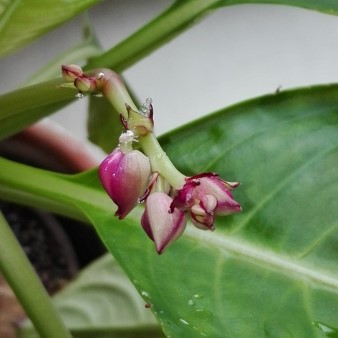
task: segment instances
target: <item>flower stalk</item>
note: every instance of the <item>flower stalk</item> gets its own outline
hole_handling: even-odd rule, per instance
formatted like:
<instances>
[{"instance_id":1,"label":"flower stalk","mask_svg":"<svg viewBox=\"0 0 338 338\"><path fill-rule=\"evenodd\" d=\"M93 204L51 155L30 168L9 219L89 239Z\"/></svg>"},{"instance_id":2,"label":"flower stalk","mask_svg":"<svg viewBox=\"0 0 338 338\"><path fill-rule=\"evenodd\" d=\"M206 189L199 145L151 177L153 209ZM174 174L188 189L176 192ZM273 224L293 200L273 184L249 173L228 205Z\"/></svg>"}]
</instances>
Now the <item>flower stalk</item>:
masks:
<instances>
[{"instance_id":1,"label":"flower stalk","mask_svg":"<svg viewBox=\"0 0 338 338\"><path fill-rule=\"evenodd\" d=\"M99 168L99 176L102 184L108 194L118 207L116 214L120 219L124 218L135 206L139 202L145 201L145 210L141 220L141 225L147 234L155 243L156 249L159 254L180 236L184 230L187 222L187 215L189 215L193 225L202 230L215 230L214 222L216 215L227 215L241 211L240 205L233 199L232 190L238 186L238 182L224 182L216 173L202 173L188 178L177 169L163 150L153 132L154 125L152 100L148 98L138 110L132 100L120 76L114 72L108 69L99 68L85 74L77 65L62 66L63 75L66 82L73 82L74 87L78 89L80 94L84 92L95 93L102 93L120 114L121 125L126 130L121 134L119 146L102 162ZM143 153L138 150L133 150L133 142L138 142Z\"/></svg>"}]
</instances>

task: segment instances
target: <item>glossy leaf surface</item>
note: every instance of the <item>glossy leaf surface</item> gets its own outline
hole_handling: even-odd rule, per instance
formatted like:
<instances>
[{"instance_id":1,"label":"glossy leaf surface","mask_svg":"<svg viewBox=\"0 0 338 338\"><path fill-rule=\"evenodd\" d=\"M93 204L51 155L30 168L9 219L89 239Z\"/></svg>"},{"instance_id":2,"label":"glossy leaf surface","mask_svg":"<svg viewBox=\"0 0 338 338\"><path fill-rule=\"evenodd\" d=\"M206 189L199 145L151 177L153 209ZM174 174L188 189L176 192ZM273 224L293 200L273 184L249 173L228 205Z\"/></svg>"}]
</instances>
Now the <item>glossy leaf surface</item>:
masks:
<instances>
[{"instance_id":1,"label":"glossy leaf surface","mask_svg":"<svg viewBox=\"0 0 338 338\"><path fill-rule=\"evenodd\" d=\"M117 257L123 262L130 259L130 251L136 252L136 257L144 256L144 262L125 266L141 289L146 290L166 333L175 337L322 337L329 336L323 328L337 327L338 297L338 245L338 207L338 173L337 169L338 157L338 86L327 86L277 94L257 99L231 108L182 128L162 138L162 142L168 154L184 173L190 174L207 171L219 172L227 181L239 180L242 184L234 194L243 207L243 212L238 215L218 218L216 231L212 233L191 229L174 245L161 256L157 256L153 250L144 255L144 248L133 235L123 244L133 249L119 252ZM112 226L108 221L105 227L101 222L100 230L108 245L115 248L117 244L116 237L109 235Z\"/></svg>"},{"instance_id":2,"label":"glossy leaf surface","mask_svg":"<svg viewBox=\"0 0 338 338\"><path fill-rule=\"evenodd\" d=\"M167 153L183 172L190 174L206 171L218 171L225 180L239 180L242 184L235 192L235 197L244 208L241 214L218 218L215 232L203 232L190 225L181 238L160 256L156 254L154 246L142 230L139 221L142 209L137 209L122 222L113 217L115 209L98 184L95 172L71 178L11 164L1 161L3 170L0 174L0 191L5 198L43 203L46 207L57 211L63 203L68 209L60 209L70 215L80 208L81 214L75 216L93 222L106 245L121 264L146 302L152 304L152 309L169 337L330 337L336 334L338 306L338 244L337 209L338 172L336 168L338 161L338 84L286 92L260 98L232 107L170 133L161 139Z\"/></svg>"},{"instance_id":3,"label":"glossy leaf surface","mask_svg":"<svg viewBox=\"0 0 338 338\"><path fill-rule=\"evenodd\" d=\"M0 0L0 56L3 56L24 46L34 39L49 31L58 25L70 19L99 1L100 0L59 0L47 1L25 0Z\"/></svg>"}]
</instances>

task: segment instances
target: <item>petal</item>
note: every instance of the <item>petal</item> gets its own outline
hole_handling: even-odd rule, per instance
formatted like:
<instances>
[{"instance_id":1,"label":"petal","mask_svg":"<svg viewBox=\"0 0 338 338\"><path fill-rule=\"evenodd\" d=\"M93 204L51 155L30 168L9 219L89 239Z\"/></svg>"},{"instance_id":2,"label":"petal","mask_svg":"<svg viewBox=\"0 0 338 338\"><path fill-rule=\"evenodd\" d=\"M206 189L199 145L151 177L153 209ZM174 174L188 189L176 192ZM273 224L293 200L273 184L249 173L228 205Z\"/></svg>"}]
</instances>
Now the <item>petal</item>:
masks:
<instances>
[{"instance_id":1,"label":"petal","mask_svg":"<svg viewBox=\"0 0 338 338\"><path fill-rule=\"evenodd\" d=\"M191 208L190 212L191 220L194 225L198 228L204 230L212 230L212 232L215 228L213 224L214 222L214 218L213 213L209 213L200 205L195 205Z\"/></svg>"},{"instance_id":2,"label":"petal","mask_svg":"<svg viewBox=\"0 0 338 338\"><path fill-rule=\"evenodd\" d=\"M148 235L155 243L157 251L160 255L164 251L166 247L177 239L185 229L187 221L185 212L176 209L172 212L170 212L170 206L172 202L172 198L161 192L154 192L147 198L145 210L141 220L142 227Z\"/></svg>"},{"instance_id":3,"label":"petal","mask_svg":"<svg viewBox=\"0 0 338 338\"><path fill-rule=\"evenodd\" d=\"M200 185L198 188L201 200L203 200L203 196L207 195L211 195L215 197L217 201L217 206L215 209L215 213L218 215L228 215L236 212L240 212L241 210L239 203L234 200L231 190L229 190L228 185L229 183L222 180L217 177L206 177L200 179ZM239 185L234 184L234 188Z\"/></svg>"}]
</instances>

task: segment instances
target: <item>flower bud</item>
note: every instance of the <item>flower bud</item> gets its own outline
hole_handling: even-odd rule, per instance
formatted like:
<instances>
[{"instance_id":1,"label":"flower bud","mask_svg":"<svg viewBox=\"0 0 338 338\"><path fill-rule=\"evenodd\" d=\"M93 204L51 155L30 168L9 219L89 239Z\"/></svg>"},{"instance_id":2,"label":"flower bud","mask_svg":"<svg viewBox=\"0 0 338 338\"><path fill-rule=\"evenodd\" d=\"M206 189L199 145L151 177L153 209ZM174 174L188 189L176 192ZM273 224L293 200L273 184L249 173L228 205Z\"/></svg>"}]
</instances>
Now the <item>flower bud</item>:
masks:
<instances>
[{"instance_id":1,"label":"flower bud","mask_svg":"<svg viewBox=\"0 0 338 338\"><path fill-rule=\"evenodd\" d=\"M122 219L133 209L138 202L139 198L143 195L147 187L151 173L151 169L149 159L144 154L137 150L123 151L118 147L99 165L99 177L103 186L110 197L118 207L115 215Z\"/></svg>"},{"instance_id":2,"label":"flower bud","mask_svg":"<svg viewBox=\"0 0 338 338\"><path fill-rule=\"evenodd\" d=\"M83 72L81 67L75 64L72 64L68 65L63 65L61 66L62 70L62 75L65 81L70 82L74 82L75 79L80 76L83 75Z\"/></svg>"},{"instance_id":3,"label":"flower bud","mask_svg":"<svg viewBox=\"0 0 338 338\"><path fill-rule=\"evenodd\" d=\"M127 119L122 116L124 115L120 115L120 118L122 123L126 129L132 130L138 135L145 135L153 131L154 124L153 117L153 108L151 104L150 102L148 113L147 111L143 113L133 110L127 103L126 106L128 117Z\"/></svg>"},{"instance_id":4,"label":"flower bud","mask_svg":"<svg viewBox=\"0 0 338 338\"><path fill-rule=\"evenodd\" d=\"M164 251L166 247L177 239L183 232L186 226L187 220L185 212L177 209L170 213L170 206L173 199L163 192L155 192L150 194L146 201L145 210L142 217L141 222L143 228L147 234L155 243L157 252L160 254Z\"/></svg>"},{"instance_id":5,"label":"flower bud","mask_svg":"<svg viewBox=\"0 0 338 338\"><path fill-rule=\"evenodd\" d=\"M97 90L97 88L96 79L85 75L80 75L82 76L77 77L74 82L75 87L81 92L92 92Z\"/></svg>"}]
</instances>

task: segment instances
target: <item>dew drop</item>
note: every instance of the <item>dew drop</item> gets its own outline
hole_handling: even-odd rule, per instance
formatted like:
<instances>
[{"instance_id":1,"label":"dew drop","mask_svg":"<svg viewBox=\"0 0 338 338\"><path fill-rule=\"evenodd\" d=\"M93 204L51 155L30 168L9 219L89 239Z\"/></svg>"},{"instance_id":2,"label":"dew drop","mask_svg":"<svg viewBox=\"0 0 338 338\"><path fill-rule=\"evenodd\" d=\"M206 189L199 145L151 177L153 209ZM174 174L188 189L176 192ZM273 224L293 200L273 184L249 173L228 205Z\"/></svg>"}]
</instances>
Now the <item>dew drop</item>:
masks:
<instances>
[{"instance_id":1,"label":"dew drop","mask_svg":"<svg viewBox=\"0 0 338 338\"><path fill-rule=\"evenodd\" d=\"M180 322L185 325L189 325L190 323L183 319L179 319Z\"/></svg>"},{"instance_id":2,"label":"dew drop","mask_svg":"<svg viewBox=\"0 0 338 338\"><path fill-rule=\"evenodd\" d=\"M143 290L142 292L141 290L141 296L145 298L150 299L151 298L148 292Z\"/></svg>"},{"instance_id":3,"label":"dew drop","mask_svg":"<svg viewBox=\"0 0 338 338\"><path fill-rule=\"evenodd\" d=\"M80 92L78 92L75 96L76 98L81 99L85 96Z\"/></svg>"},{"instance_id":4,"label":"dew drop","mask_svg":"<svg viewBox=\"0 0 338 338\"><path fill-rule=\"evenodd\" d=\"M203 299L204 297L204 296L199 294L195 294L192 296L196 299Z\"/></svg>"},{"instance_id":5,"label":"dew drop","mask_svg":"<svg viewBox=\"0 0 338 338\"><path fill-rule=\"evenodd\" d=\"M190 306L191 306L195 305L195 301L193 299L189 299L188 304Z\"/></svg>"},{"instance_id":6,"label":"dew drop","mask_svg":"<svg viewBox=\"0 0 338 338\"><path fill-rule=\"evenodd\" d=\"M312 324L322 331L324 333L329 337L333 337L333 333L335 337L338 332L338 329L330 326L321 322L313 322Z\"/></svg>"}]
</instances>

